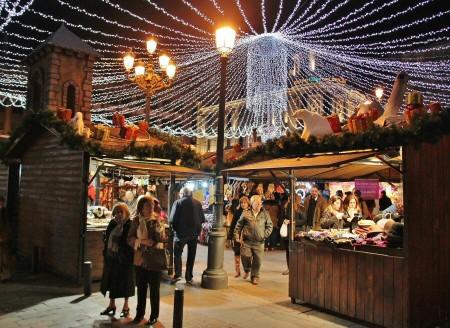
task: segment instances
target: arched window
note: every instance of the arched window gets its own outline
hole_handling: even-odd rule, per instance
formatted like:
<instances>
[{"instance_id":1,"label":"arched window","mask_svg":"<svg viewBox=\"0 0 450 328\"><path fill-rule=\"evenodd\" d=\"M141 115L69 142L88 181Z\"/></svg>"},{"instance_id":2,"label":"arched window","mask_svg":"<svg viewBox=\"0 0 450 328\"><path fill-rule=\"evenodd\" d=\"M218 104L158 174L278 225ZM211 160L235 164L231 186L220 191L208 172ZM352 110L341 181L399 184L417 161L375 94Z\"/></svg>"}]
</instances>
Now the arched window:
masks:
<instances>
[{"instance_id":1,"label":"arched window","mask_svg":"<svg viewBox=\"0 0 450 328\"><path fill-rule=\"evenodd\" d=\"M76 94L76 90L74 85L70 84L67 88L66 99L66 108L71 109L73 113L75 112Z\"/></svg>"},{"instance_id":2,"label":"arched window","mask_svg":"<svg viewBox=\"0 0 450 328\"><path fill-rule=\"evenodd\" d=\"M32 108L30 108L34 111L38 111L41 110L42 103L41 99L42 99L41 95L42 91L42 86L39 80L38 79L34 79L32 82Z\"/></svg>"}]
</instances>

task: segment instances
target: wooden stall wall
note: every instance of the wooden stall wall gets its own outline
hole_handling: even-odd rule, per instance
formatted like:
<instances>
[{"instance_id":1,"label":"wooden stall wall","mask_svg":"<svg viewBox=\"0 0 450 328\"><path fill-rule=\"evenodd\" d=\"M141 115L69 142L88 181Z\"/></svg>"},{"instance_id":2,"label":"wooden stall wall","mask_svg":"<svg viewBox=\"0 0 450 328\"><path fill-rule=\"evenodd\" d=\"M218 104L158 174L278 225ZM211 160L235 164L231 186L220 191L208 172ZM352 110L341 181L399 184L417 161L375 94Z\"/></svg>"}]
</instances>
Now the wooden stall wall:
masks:
<instances>
[{"instance_id":1,"label":"wooden stall wall","mask_svg":"<svg viewBox=\"0 0 450 328\"><path fill-rule=\"evenodd\" d=\"M449 226L450 216L450 136L445 136L437 144L423 144L418 148L414 146L403 147L404 165L404 189L405 215L408 220L406 227L407 270L409 277L409 308L410 315L408 327L428 327L438 323L450 320L450 271L449 267L450 249L450 230Z\"/></svg>"},{"instance_id":2,"label":"wooden stall wall","mask_svg":"<svg viewBox=\"0 0 450 328\"><path fill-rule=\"evenodd\" d=\"M386 327L407 327L406 322L407 313L406 304L406 284L404 280L405 258L379 254L373 254L330 247L326 245L305 244L301 242L294 242L289 266L290 273L289 293L291 297L312 305L354 318Z\"/></svg>"},{"instance_id":3,"label":"wooden stall wall","mask_svg":"<svg viewBox=\"0 0 450 328\"><path fill-rule=\"evenodd\" d=\"M8 166L0 164L0 195L6 198L7 197L8 179L9 170L8 172Z\"/></svg>"},{"instance_id":4,"label":"wooden stall wall","mask_svg":"<svg viewBox=\"0 0 450 328\"><path fill-rule=\"evenodd\" d=\"M40 247L40 266L44 269L56 273L74 280L80 280L80 266L82 250L82 234L83 222L81 214L83 207L83 196L86 192L85 186L82 182L83 172L83 152L73 151L60 144L59 138L47 132L35 140L23 153L22 160L21 180L19 194L20 199L18 221L18 251L20 255L30 259L34 247Z\"/></svg>"}]
</instances>

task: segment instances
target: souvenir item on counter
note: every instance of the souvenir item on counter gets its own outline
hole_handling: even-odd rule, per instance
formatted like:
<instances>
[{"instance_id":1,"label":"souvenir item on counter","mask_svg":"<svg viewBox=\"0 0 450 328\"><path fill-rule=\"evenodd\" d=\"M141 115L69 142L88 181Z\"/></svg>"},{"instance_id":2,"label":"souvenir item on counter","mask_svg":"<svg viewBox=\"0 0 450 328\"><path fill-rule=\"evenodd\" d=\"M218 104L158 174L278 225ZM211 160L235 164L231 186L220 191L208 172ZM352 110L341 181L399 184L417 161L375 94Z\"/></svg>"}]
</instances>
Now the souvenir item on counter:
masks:
<instances>
[{"instance_id":1,"label":"souvenir item on counter","mask_svg":"<svg viewBox=\"0 0 450 328\"><path fill-rule=\"evenodd\" d=\"M276 189L276 192L280 194L284 193L284 190L282 186L281 185L277 185L275 191Z\"/></svg>"},{"instance_id":2,"label":"souvenir item on counter","mask_svg":"<svg viewBox=\"0 0 450 328\"><path fill-rule=\"evenodd\" d=\"M404 72L400 72L395 79L393 87L390 95L386 105L385 105L383 114L377 119L374 123L380 126L384 126L386 121L390 118L397 116L403 102L404 95L407 87L407 83L409 79L409 75Z\"/></svg>"},{"instance_id":3,"label":"souvenir item on counter","mask_svg":"<svg viewBox=\"0 0 450 328\"><path fill-rule=\"evenodd\" d=\"M369 227L376 224L373 220L361 220L359 221L358 222L358 226L363 227Z\"/></svg>"},{"instance_id":4,"label":"souvenir item on counter","mask_svg":"<svg viewBox=\"0 0 450 328\"><path fill-rule=\"evenodd\" d=\"M321 115L317 113L309 111L305 109L297 109L294 114L294 118L302 120L304 124L304 128L302 133L301 138L306 141L311 136L321 137L333 133L333 131L327 119Z\"/></svg>"}]
</instances>

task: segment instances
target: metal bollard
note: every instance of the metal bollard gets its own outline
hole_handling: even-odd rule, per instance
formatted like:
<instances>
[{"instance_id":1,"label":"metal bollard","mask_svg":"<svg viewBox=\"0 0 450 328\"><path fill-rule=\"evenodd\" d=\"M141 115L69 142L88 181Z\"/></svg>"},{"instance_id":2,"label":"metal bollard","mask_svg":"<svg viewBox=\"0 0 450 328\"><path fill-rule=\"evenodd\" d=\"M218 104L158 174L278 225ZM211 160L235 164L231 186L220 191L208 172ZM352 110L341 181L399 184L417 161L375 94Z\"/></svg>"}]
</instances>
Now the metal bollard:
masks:
<instances>
[{"instance_id":1,"label":"metal bollard","mask_svg":"<svg viewBox=\"0 0 450 328\"><path fill-rule=\"evenodd\" d=\"M181 287L177 286L175 289L174 299L174 303L173 324L173 328L182 328L183 324L183 313L184 293L184 289Z\"/></svg>"},{"instance_id":2,"label":"metal bollard","mask_svg":"<svg viewBox=\"0 0 450 328\"><path fill-rule=\"evenodd\" d=\"M84 291L84 295L86 296L90 296L92 293L92 287L91 289L92 279L91 277L92 273L92 262L88 261L87 261L83 263L83 275Z\"/></svg>"},{"instance_id":3,"label":"metal bollard","mask_svg":"<svg viewBox=\"0 0 450 328\"><path fill-rule=\"evenodd\" d=\"M33 247L32 256L32 266L32 271L33 273L37 273L39 272L40 262L40 247L36 246Z\"/></svg>"}]
</instances>

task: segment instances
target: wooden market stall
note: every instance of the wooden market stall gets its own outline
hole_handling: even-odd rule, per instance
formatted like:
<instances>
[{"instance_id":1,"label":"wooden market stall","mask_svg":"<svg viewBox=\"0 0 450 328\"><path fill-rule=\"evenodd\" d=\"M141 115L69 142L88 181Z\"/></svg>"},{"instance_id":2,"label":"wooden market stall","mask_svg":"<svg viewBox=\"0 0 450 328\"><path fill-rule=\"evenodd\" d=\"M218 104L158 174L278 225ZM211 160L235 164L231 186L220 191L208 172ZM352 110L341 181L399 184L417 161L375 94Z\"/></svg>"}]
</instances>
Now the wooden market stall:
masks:
<instances>
[{"instance_id":1,"label":"wooden market stall","mask_svg":"<svg viewBox=\"0 0 450 328\"><path fill-rule=\"evenodd\" d=\"M197 179L203 179L212 175L209 173L182 166L170 165L170 160L164 164L160 161L148 161L124 159L104 158L92 157L91 162L95 162L97 167L107 167L111 169L121 170L123 173L132 174L146 175L171 181L171 184L181 181ZM90 224L89 219L86 231L86 244L85 259L92 262L92 280L99 280L102 278L103 266L103 239L107 224ZM168 200L168 204L163 206L170 209L171 202L173 204L174 196L163 197ZM172 252L171 245L167 246Z\"/></svg>"},{"instance_id":2,"label":"wooden market stall","mask_svg":"<svg viewBox=\"0 0 450 328\"><path fill-rule=\"evenodd\" d=\"M193 169L168 163L160 164L146 160L131 160L92 157L88 152L74 149L65 143L58 131L38 124L14 141L5 155L5 161L19 173L9 184L10 192L14 191L17 199L15 206L16 215L13 219L17 227L17 253L23 259L38 262L41 270L49 271L78 282L82 281L82 266L85 261L93 261L93 279L100 279L103 262L101 255L103 247L102 238L105 227L87 226L87 206L90 163L93 160L126 170L168 179L172 181L194 177L207 177L208 173Z\"/></svg>"},{"instance_id":3,"label":"wooden market stall","mask_svg":"<svg viewBox=\"0 0 450 328\"><path fill-rule=\"evenodd\" d=\"M374 151L319 155L297 158L280 158L241 166L225 170L225 175L264 179L276 179L299 178L303 180L322 181L350 180L361 177L379 177L381 181L403 181L405 215L403 248L392 249L367 246L357 248L332 246L328 244L302 239L290 241L290 257L289 296L294 303L300 302L374 324L387 327L426 327L450 320L450 268L449 213L444 209L450 198L450 169L450 136L446 135L434 144L423 143L419 146L404 146L401 150L401 162L392 162L380 152Z\"/></svg>"}]
</instances>

